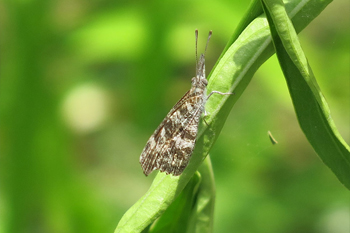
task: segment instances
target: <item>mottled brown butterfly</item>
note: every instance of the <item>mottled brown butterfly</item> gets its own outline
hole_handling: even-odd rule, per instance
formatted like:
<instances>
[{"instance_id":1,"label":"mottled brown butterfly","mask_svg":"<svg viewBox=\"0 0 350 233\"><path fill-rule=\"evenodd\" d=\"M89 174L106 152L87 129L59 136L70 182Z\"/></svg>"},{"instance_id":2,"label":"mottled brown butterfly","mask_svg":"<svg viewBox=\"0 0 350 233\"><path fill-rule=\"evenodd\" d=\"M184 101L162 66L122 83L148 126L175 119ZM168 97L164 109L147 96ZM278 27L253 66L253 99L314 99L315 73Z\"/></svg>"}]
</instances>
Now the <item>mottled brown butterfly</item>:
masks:
<instances>
[{"instance_id":1,"label":"mottled brown butterfly","mask_svg":"<svg viewBox=\"0 0 350 233\"><path fill-rule=\"evenodd\" d=\"M223 95L233 94L231 93L223 93L216 91L211 92L207 97L206 92L206 87L208 83L205 74L205 53L200 56L199 62L197 58L198 30L195 31L196 43L196 76L192 78L191 88L175 105L170 111L149 139L140 156L140 161L143 171L146 176L150 174L154 170L158 170L177 176L181 174L188 164L194 148L198 131L199 120L204 110L205 103L213 93L217 93ZM212 34L210 30L205 49L206 52L209 41Z\"/></svg>"}]
</instances>

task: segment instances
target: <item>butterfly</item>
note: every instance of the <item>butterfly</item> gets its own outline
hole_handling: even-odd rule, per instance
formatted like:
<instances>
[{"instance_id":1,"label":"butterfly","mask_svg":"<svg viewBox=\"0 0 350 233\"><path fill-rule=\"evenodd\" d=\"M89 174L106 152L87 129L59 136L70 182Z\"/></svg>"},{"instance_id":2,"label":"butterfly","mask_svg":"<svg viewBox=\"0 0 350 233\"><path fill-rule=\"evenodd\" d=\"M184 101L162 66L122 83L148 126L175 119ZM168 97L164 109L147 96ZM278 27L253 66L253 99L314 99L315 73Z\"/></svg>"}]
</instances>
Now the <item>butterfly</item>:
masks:
<instances>
[{"instance_id":1,"label":"butterfly","mask_svg":"<svg viewBox=\"0 0 350 233\"><path fill-rule=\"evenodd\" d=\"M207 89L206 89L208 82L205 73L205 53L200 56L199 61L197 57L198 31L199 30L195 30L196 46L196 76L191 79L191 87L179 101L174 106L148 140L140 156L140 163L144 173L147 177L153 170L159 170L175 176L181 175L189 162L195 146L199 122L201 116L204 111L204 107L208 99L212 94L216 93L224 95L233 94L231 93L222 93L218 91L213 91L207 96ZM206 52L209 41L213 31L210 31L208 37L205 49Z\"/></svg>"}]
</instances>

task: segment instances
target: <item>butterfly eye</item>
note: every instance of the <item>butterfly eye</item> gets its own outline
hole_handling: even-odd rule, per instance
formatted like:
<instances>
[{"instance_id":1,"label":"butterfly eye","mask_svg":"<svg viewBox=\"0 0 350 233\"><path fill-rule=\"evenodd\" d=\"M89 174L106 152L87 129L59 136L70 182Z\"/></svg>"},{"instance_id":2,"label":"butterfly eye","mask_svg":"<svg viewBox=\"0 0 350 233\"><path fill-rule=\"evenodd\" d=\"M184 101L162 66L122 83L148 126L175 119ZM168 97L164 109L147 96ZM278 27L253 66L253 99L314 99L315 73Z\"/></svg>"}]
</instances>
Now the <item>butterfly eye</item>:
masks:
<instances>
[{"instance_id":1,"label":"butterfly eye","mask_svg":"<svg viewBox=\"0 0 350 233\"><path fill-rule=\"evenodd\" d=\"M208 82L207 79L204 79L202 80L205 86L207 86Z\"/></svg>"}]
</instances>

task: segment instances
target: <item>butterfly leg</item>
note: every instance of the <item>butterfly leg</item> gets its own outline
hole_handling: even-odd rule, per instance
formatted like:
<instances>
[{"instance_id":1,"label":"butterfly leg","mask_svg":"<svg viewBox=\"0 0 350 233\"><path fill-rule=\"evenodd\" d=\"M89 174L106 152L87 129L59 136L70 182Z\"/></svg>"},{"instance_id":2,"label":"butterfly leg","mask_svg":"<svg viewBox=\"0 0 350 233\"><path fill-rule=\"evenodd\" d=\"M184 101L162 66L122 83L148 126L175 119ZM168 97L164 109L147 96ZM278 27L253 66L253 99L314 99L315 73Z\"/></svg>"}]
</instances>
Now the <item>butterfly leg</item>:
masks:
<instances>
[{"instance_id":1,"label":"butterfly leg","mask_svg":"<svg viewBox=\"0 0 350 233\"><path fill-rule=\"evenodd\" d=\"M217 91L212 91L207 97L207 101L211 95L215 93L222 95L231 95L235 93L224 93Z\"/></svg>"},{"instance_id":2,"label":"butterfly leg","mask_svg":"<svg viewBox=\"0 0 350 233\"><path fill-rule=\"evenodd\" d=\"M207 101L211 95L215 93L222 95L231 95L235 93L223 93L219 91L212 91L207 97ZM206 115L207 117L207 113L204 107L204 115L203 119L206 125L209 126L205 119Z\"/></svg>"}]
</instances>

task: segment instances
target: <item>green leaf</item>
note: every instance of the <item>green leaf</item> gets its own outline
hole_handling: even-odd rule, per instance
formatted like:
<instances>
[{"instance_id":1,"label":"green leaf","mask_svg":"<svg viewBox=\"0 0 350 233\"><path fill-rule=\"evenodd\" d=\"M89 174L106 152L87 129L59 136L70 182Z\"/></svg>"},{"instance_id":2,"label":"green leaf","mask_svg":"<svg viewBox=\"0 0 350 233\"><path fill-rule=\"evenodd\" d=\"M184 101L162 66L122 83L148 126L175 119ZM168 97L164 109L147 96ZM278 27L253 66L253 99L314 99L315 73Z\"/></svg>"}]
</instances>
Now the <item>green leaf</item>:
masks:
<instances>
[{"instance_id":1,"label":"green leaf","mask_svg":"<svg viewBox=\"0 0 350 233\"><path fill-rule=\"evenodd\" d=\"M182 233L186 232L191 233L197 232L200 233L212 232L213 228L213 222L215 195L214 177L210 160L208 156L199 168L199 172L196 172L179 196L175 200L162 215L162 216L155 221L150 228L150 233L165 232L173 233L177 232Z\"/></svg>"},{"instance_id":2,"label":"green leaf","mask_svg":"<svg viewBox=\"0 0 350 233\"><path fill-rule=\"evenodd\" d=\"M158 173L147 193L136 202L125 214L120 221L115 232L140 232L151 224L159 217L160 217L181 192L199 167L203 160L208 154L211 147L220 133L227 116L234 104L247 86L255 72L274 52L267 20L262 14L250 22L248 26L242 31L238 28L237 38L233 43L229 42L229 47L225 53L221 58L208 78L208 93L214 90L224 92L234 92L236 95L224 96L214 94L208 101L205 107L208 114L206 121L210 126L208 129L203 122L200 126L196 146L189 164L181 176L176 177L162 173ZM316 17L327 5L330 1L303 1L296 0L289 1L287 11L295 24L295 28L300 31ZM258 9L257 5L254 3L255 9ZM248 15L245 19L249 19ZM204 182L203 174L201 174Z\"/></svg>"},{"instance_id":3,"label":"green leaf","mask_svg":"<svg viewBox=\"0 0 350 233\"><path fill-rule=\"evenodd\" d=\"M209 232L207 233L213 232L214 209L215 199L215 187L214 176L211 164L210 158L208 155L201 165L198 170L200 172L202 179L197 196L190 223L187 232L190 233L204 233Z\"/></svg>"},{"instance_id":4,"label":"green leaf","mask_svg":"<svg viewBox=\"0 0 350 233\"><path fill-rule=\"evenodd\" d=\"M288 85L289 90L297 116L300 126L308 140L322 160L333 172L341 182L350 190L350 156L349 147L340 135L331 117L328 105L317 83L311 68L302 49L297 35L285 9L284 4L281 0L264 0L264 6L270 26L277 55Z\"/></svg>"},{"instance_id":5,"label":"green leaf","mask_svg":"<svg viewBox=\"0 0 350 233\"><path fill-rule=\"evenodd\" d=\"M150 233L160 233L164 232L173 233L177 233L191 232L187 231L189 222L193 213L197 195L199 186L201 181L201 176L197 171L194 176L193 176L179 196L175 200L167 209L162 216L155 221L150 228Z\"/></svg>"},{"instance_id":6,"label":"green leaf","mask_svg":"<svg viewBox=\"0 0 350 233\"><path fill-rule=\"evenodd\" d=\"M238 37L253 20L262 14L263 14L263 10L261 6L260 0L255 0L250 3L249 8L244 16L244 17L240 22L238 26L226 45L223 51L218 60L218 61L213 68L213 70L214 70L217 64L221 59L231 45L235 42Z\"/></svg>"}]
</instances>

